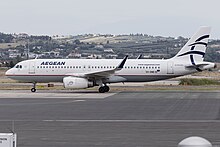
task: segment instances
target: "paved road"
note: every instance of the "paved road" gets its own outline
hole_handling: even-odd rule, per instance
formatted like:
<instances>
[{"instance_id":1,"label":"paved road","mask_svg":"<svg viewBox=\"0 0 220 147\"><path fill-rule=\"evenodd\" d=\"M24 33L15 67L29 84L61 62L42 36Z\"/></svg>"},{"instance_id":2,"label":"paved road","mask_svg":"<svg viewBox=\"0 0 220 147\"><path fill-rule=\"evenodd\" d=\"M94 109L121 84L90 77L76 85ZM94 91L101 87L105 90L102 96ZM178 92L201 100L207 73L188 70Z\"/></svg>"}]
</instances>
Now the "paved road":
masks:
<instances>
[{"instance_id":1,"label":"paved road","mask_svg":"<svg viewBox=\"0 0 220 147\"><path fill-rule=\"evenodd\" d=\"M97 97L99 94L94 92L86 93L72 93L72 98L69 97L70 93L69 91L47 93L44 91L39 91L34 98L27 99L28 96L33 97L28 92L20 91L11 92L10 95L3 94L8 91L0 91L0 132L8 132L12 127L12 122L14 121L15 132L18 134L18 146L27 147L46 147L50 146L57 147L65 146L88 147L94 146L103 147L155 147L161 146L166 147L176 147L179 141L189 136L196 135L206 138L215 145L219 145L220 119L219 109L220 107L220 92L162 92L158 91L138 92L131 92L111 93ZM26 97L16 96L26 93Z\"/></svg>"}]
</instances>

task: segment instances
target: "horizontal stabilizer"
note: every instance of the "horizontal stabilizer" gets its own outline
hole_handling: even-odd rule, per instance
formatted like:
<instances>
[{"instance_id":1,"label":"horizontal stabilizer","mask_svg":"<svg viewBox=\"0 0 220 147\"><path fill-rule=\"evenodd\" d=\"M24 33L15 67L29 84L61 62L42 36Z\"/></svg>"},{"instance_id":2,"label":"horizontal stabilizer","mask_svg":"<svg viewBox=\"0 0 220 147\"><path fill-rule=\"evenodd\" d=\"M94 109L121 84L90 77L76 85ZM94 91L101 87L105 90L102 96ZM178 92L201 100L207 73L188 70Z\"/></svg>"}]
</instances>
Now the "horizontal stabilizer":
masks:
<instances>
[{"instance_id":1,"label":"horizontal stabilizer","mask_svg":"<svg viewBox=\"0 0 220 147\"><path fill-rule=\"evenodd\" d=\"M186 68L191 69L196 69L198 71L202 71L207 69L216 68L216 64L214 63L208 62L204 62L202 63L193 65L189 65L185 66Z\"/></svg>"}]
</instances>

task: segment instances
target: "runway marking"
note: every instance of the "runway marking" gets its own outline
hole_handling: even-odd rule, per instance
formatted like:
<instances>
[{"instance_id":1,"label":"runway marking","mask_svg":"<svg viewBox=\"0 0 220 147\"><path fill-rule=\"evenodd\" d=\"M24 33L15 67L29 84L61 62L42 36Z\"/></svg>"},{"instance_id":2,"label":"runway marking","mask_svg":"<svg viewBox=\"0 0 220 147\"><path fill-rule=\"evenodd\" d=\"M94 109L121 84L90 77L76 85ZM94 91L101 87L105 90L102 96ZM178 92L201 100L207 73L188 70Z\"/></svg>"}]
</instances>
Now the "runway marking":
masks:
<instances>
[{"instance_id":1,"label":"runway marking","mask_svg":"<svg viewBox=\"0 0 220 147\"><path fill-rule=\"evenodd\" d=\"M0 106L14 106L29 105L43 105L58 104L69 104L70 103L83 102L87 100L70 100L72 101L68 101L56 102L38 102L34 103L36 102L28 103L29 102L25 103L14 103L0 104Z\"/></svg>"},{"instance_id":2,"label":"runway marking","mask_svg":"<svg viewBox=\"0 0 220 147\"><path fill-rule=\"evenodd\" d=\"M74 122L81 123L79 122L84 123L92 122L103 123L219 123L220 121L220 120L0 120L0 122Z\"/></svg>"},{"instance_id":3,"label":"runway marking","mask_svg":"<svg viewBox=\"0 0 220 147\"><path fill-rule=\"evenodd\" d=\"M220 122L220 120L42 120L44 121L59 122L113 122L111 123L117 122L115 123L119 122L134 123L148 123L155 122L170 123L189 123L193 122L197 123L210 122Z\"/></svg>"}]
</instances>

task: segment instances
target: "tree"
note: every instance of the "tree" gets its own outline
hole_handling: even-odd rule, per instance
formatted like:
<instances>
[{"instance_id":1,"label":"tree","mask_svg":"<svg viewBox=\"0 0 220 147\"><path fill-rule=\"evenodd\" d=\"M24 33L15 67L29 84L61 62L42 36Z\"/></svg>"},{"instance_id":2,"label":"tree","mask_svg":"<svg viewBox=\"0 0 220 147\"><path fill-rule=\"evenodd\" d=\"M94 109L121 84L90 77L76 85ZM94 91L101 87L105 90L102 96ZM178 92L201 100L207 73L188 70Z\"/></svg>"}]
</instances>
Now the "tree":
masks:
<instances>
[{"instance_id":1,"label":"tree","mask_svg":"<svg viewBox=\"0 0 220 147\"><path fill-rule=\"evenodd\" d=\"M13 61L10 61L9 66L11 68L15 66L13 65L15 65Z\"/></svg>"}]
</instances>

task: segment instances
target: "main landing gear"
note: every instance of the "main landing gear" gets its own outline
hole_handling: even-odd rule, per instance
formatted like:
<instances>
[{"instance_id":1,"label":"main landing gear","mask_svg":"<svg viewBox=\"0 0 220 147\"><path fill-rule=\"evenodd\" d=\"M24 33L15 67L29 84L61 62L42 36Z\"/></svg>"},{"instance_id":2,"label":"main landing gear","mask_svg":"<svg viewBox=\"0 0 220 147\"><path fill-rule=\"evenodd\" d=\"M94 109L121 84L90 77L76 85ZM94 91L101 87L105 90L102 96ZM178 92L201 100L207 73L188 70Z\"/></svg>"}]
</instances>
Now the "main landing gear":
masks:
<instances>
[{"instance_id":1,"label":"main landing gear","mask_svg":"<svg viewBox=\"0 0 220 147\"><path fill-rule=\"evenodd\" d=\"M31 92L36 92L36 82L33 83L33 88L31 88Z\"/></svg>"},{"instance_id":2,"label":"main landing gear","mask_svg":"<svg viewBox=\"0 0 220 147\"><path fill-rule=\"evenodd\" d=\"M109 91L110 90L109 86L105 85L103 87L102 85L99 89L99 93L104 93Z\"/></svg>"}]
</instances>

